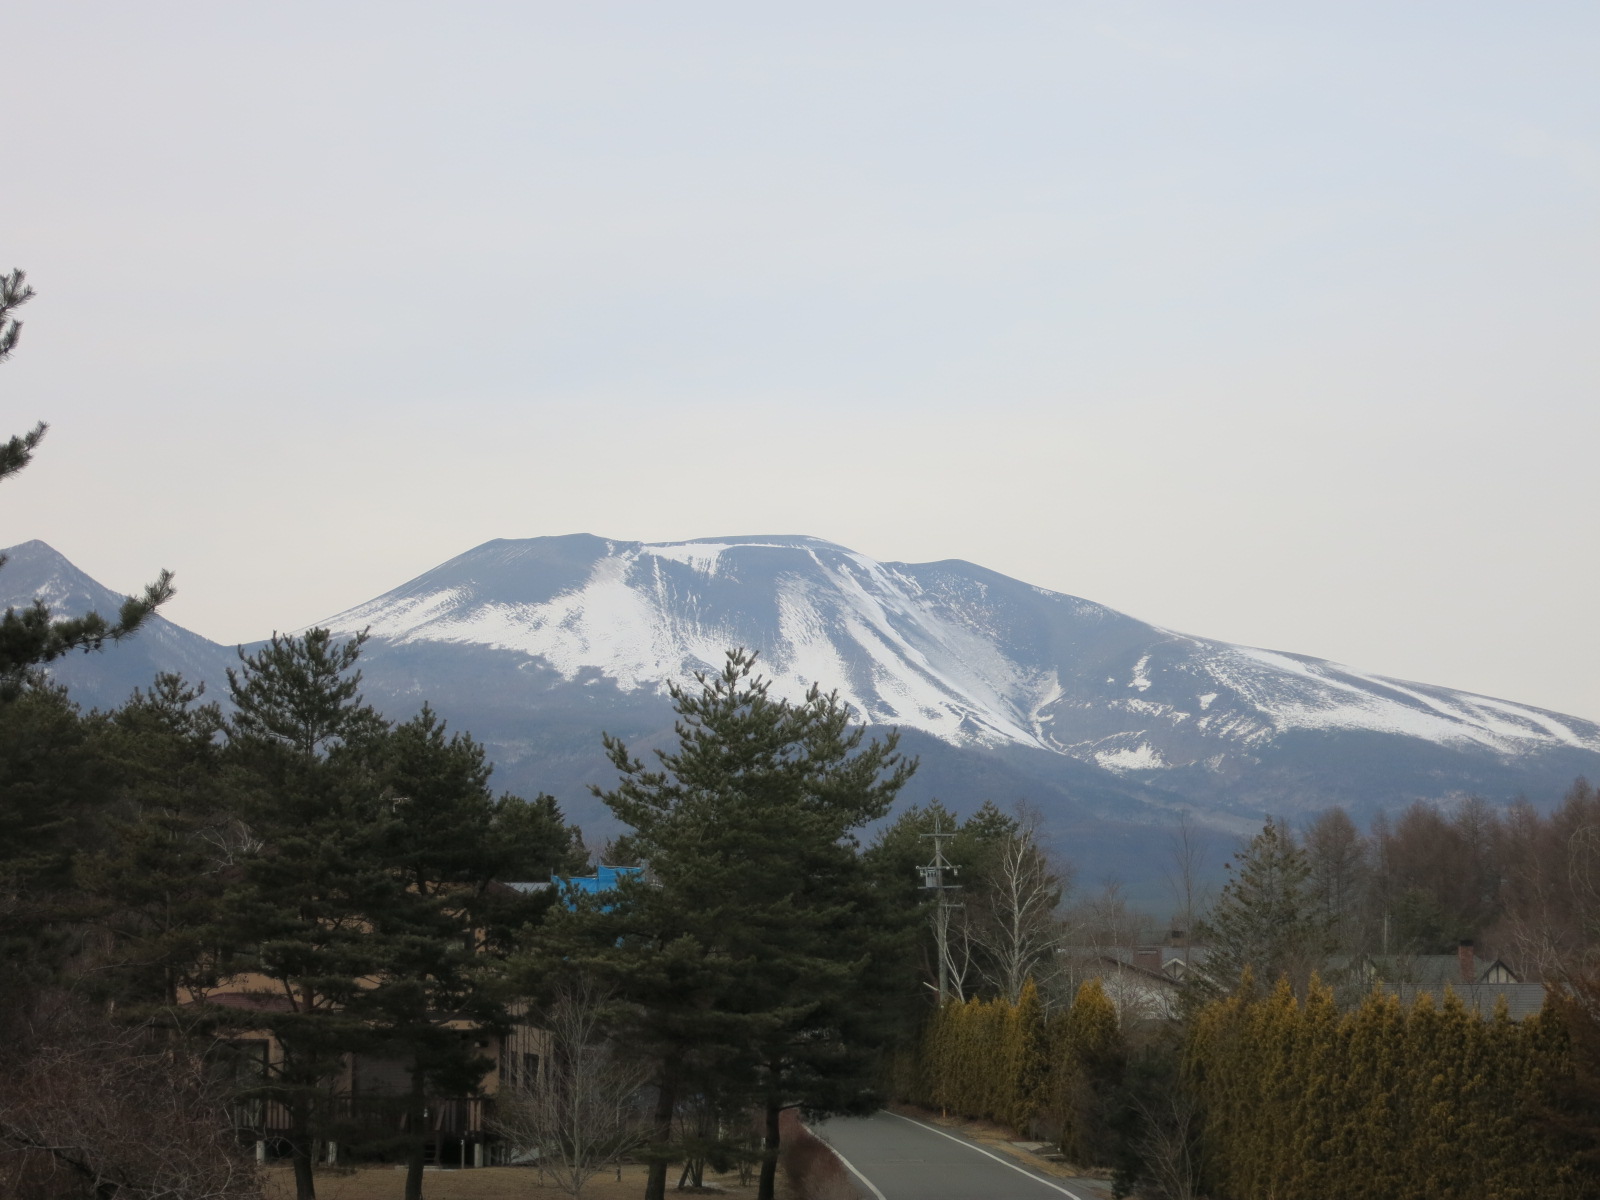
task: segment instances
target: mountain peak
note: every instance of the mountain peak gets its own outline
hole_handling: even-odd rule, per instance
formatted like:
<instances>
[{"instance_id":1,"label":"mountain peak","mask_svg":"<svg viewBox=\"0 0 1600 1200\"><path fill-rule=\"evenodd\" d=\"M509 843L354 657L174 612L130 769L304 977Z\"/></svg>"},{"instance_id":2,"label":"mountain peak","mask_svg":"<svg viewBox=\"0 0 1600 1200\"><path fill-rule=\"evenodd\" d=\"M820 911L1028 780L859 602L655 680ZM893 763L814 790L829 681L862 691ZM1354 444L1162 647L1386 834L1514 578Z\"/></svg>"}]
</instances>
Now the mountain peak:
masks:
<instances>
[{"instance_id":1,"label":"mountain peak","mask_svg":"<svg viewBox=\"0 0 1600 1200\"><path fill-rule=\"evenodd\" d=\"M49 665L48 672L65 685L80 704L108 707L123 703L135 688L149 688L157 672L178 671L193 682L221 683L232 656L226 649L169 621L158 612L149 617L134 636L96 654L71 654ZM80 616L92 610L114 620L125 597L89 576L53 547L40 540L31 540L5 550L8 560L0 571L0 606L22 607L40 599L57 618Z\"/></svg>"},{"instance_id":2,"label":"mountain peak","mask_svg":"<svg viewBox=\"0 0 1600 1200\"><path fill-rule=\"evenodd\" d=\"M123 598L86 574L52 546L35 538L3 550L6 561L0 572L0 596L5 596L7 604L14 606L31 603L36 597L63 615L76 615L91 608L110 616L121 605Z\"/></svg>"},{"instance_id":3,"label":"mountain peak","mask_svg":"<svg viewBox=\"0 0 1600 1200\"><path fill-rule=\"evenodd\" d=\"M719 668L733 646L757 651L774 695L798 700L813 684L838 695L866 723L901 727L923 755L976 752L963 762L1003 763L1057 788L1081 786L1175 810L1190 805L1237 820L1340 803L1355 808L1470 792L1507 799L1518 791L1557 790L1579 773L1600 774L1600 725L1525 705L1369 674L1306 656L1244 647L1163 630L1092 602L1037 587L959 560L920 564L885 562L808 535L737 535L645 543L575 535L488 541L325 623L337 633L372 632L363 662L374 697L396 713L427 697L461 708L460 723L495 746L496 761L533 775L576 761L568 734L585 745L627 713L635 734L671 728L667 689ZM81 700L114 704L164 669L221 685L230 654L157 617L129 644L51 665ZM112 607L120 600L41 541L13 548L14 562L0 573L0 602L25 603L37 594L63 614ZM985 768L966 767L964 789L988 796Z\"/></svg>"},{"instance_id":4,"label":"mountain peak","mask_svg":"<svg viewBox=\"0 0 1600 1200\"><path fill-rule=\"evenodd\" d=\"M565 680L606 679L622 692L655 693L719 666L728 647L758 650L775 695L798 699L814 684L834 691L867 722L915 728L957 745L1018 746L1077 758L1119 771L1162 772L1215 759L1220 744L1256 756L1290 732L1360 731L1472 746L1503 756L1541 745L1600 751L1600 727L1519 705L1360 673L1318 660L1230 645L1162 630L1087 601L1042 589L958 560L926 564L884 563L827 540L806 535L743 535L645 543L577 535L489 543L329 622L340 632L369 627L375 638L395 645L466 644L538 661Z\"/></svg>"}]
</instances>

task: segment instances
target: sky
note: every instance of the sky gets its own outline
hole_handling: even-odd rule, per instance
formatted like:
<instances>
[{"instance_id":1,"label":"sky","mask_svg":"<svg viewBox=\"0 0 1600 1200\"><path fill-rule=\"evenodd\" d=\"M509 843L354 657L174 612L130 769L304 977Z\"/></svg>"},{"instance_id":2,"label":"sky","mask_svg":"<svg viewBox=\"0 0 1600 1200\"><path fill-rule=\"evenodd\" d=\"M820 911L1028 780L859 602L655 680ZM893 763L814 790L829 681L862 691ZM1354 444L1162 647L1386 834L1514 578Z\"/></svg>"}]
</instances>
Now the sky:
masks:
<instances>
[{"instance_id":1,"label":"sky","mask_svg":"<svg viewBox=\"0 0 1600 1200\"><path fill-rule=\"evenodd\" d=\"M370 598L485 540L581 532L648 541L731 534L811 533L885 560L963 559L1169 627L1600 718L1600 502L1594 480L1600 404L1600 6L1587 3L868 2L838 3L200 3L10 0L4 17L5 115L0 121L0 269L23 267L36 287L18 352L0 368L0 402L11 430L52 423L36 461L0 496L0 545L41 537L108 586L130 591L170 567L180 588L166 615L228 644L303 626Z\"/></svg>"}]
</instances>

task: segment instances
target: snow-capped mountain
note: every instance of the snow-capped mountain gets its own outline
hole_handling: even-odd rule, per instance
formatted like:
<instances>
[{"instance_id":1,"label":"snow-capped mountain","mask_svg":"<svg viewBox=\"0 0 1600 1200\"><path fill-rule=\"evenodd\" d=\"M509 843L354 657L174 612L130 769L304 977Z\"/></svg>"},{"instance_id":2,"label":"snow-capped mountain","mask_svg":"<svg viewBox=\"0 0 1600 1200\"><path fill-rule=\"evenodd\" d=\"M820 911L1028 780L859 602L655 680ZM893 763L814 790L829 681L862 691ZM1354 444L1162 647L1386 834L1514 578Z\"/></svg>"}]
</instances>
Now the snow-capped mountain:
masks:
<instances>
[{"instance_id":1,"label":"snow-capped mountain","mask_svg":"<svg viewBox=\"0 0 1600 1200\"><path fill-rule=\"evenodd\" d=\"M126 701L135 688L148 688L158 672L175 671L193 680L221 685L226 666L237 661L233 652L171 622L158 613L151 616L136 636L101 654L73 653L51 664L50 673L67 687L82 707L112 708ZM92 610L114 622L125 597L100 584L43 541L32 540L3 551L7 560L0 570L0 606L24 606L39 598L58 617L79 616Z\"/></svg>"},{"instance_id":2,"label":"snow-capped mountain","mask_svg":"<svg viewBox=\"0 0 1600 1200\"><path fill-rule=\"evenodd\" d=\"M602 827L609 819L588 788L615 778L598 744L601 730L621 735L637 753L672 739L669 685L718 668L732 646L756 650L777 694L798 698L813 684L835 691L872 726L897 726L922 765L907 794L917 800L936 794L962 811L986 799L1035 803L1069 851L1127 879L1159 872L1151 838L1181 809L1218 828L1247 832L1268 812L1289 817L1342 803L1356 814L1474 793L1503 804L1519 793L1552 804L1578 774L1600 775L1600 725L1521 704L1369 674L1307 656L1238 646L1161 629L1084 599L1040 589L960 560L921 564L882 562L815 537L757 536L646 544L575 535L488 542L324 623L339 633L370 632L362 663L366 696L392 717L409 717L425 700L488 747L502 785L524 793L552 791L575 819ZM57 665L56 672L86 703L115 704L160 669L178 669L221 693L232 652L159 619L129 644ZM26 543L0 574L0 603L42 596L65 613L114 609L118 599L41 543Z\"/></svg>"},{"instance_id":3,"label":"snow-capped mountain","mask_svg":"<svg viewBox=\"0 0 1600 1200\"><path fill-rule=\"evenodd\" d=\"M1039 589L965 562L884 563L830 542L808 537L739 537L667 543L618 542L582 536L489 542L327 623L338 632L368 629L377 644L473 646L539 663L567 684L603 679L622 693L664 694L668 680L687 684L696 671L716 670L729 646L757 647L777 693L799 698L813 684L838 692L867 722L920 730L955 746L1036 748L1122 772L1156 773L1192 766L1226 771L1238 759L1258 758L1290 733L1368 732L1511 760L1555 750L1600 755L1600 726L1502 700L1367 674L1310 657L1227 644L1160 629L1080 598Z\"/></svg>"}]
</instances>

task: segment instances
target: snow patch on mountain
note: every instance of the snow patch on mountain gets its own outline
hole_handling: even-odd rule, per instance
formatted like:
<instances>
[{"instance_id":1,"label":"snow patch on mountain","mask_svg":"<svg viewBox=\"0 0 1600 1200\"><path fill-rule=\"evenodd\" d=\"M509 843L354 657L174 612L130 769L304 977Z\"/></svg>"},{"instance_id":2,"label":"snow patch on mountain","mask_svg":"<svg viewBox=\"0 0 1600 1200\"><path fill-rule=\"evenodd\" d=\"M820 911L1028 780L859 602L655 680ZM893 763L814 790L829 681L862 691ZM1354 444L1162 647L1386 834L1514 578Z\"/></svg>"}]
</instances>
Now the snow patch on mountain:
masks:
<instances>
[{"instance_id":1,"label":"snow patch on mountain","mask_svg":"<svg viewBox=\"0 0 1600 1200\"><path fill-rule=\"evenodd\" d=\"M769 536L645 544L582 537L490 543L329 622L338 633L370 626L373 636L395 642L451 642L491 647L542 661L567 681L598 673L623 691L659 691L720 667L729 647L757 649L775 695L799 700L813 684L834 691L867 722L912 727L953 743L1039 747L1119 770L1151 770L1208 761L1221 743L1252 752L1288 730L1366 730L1511 755L1554 745L1600 751L1600 727L1502 701L1370 675L1303 656L1209 641L1149 626L1087 601L1019 583L964 563L888 564L818 538Z\"/></svg>"},{"instance_id":2,"label":"snow patch on mountain","mask_svg":"<svg viewBox=\"0 0 1600 1200\"><path fill-rule=\"evenodd\" d=\"M1169 766L1159 751L1147 742L1141 742L1135 747L1100 752L1093 757L1100 766L1116 771L1161 769Z\"/></svg>"},{"instance_id":3,"label":"snow patch on mountain","mask_svg":"<svg viewBox=\"0 0 1600 1200\"><path fill-rule=\"evenodd\" d=\"M1204 663L1204 668L1219 684L1258 710L1277 730L1364 730L1424 739L1438 744L1476 744L1500 753L1512 753L1531 740L1589 749L1600 749L1600 738L1584 738L1548 714L1506 702L1364 674L1338 664L1254 648L1212 644L1216 650Z\"/></svg>"}]
</instances>

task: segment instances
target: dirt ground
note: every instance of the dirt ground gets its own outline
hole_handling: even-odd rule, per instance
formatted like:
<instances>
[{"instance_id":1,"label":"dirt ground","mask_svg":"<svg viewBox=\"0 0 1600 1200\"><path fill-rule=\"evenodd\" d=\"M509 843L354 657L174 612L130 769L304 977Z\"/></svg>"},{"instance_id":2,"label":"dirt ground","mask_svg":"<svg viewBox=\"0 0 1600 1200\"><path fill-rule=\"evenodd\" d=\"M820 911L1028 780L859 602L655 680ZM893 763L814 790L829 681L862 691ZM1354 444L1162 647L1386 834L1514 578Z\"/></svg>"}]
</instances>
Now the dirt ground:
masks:
<instances>
[{"instance_id":1,"label":"dirt ground","mask_svg":"<svg viewBox=\"0 0 1600 1200\"><path fill-rule=\"evenodd\" d=\"M478 1169L426 1171L423 1186L424 1200L555 1200L566 1195L549 1182L540 1187L538 1170L520 1167L495 1167ZM405 1172L388 1166L356 1169L350 1172L318 1171L316 1178L317 1200L402 1200ZM617 1182L615 1169L596 1175L583 1189L582 1200L639 1200L644 1191L645 1166L623 1166L621 1183ZM268 1200L294 1200L293 1173L286 1167L268 1168ZM708 1185L718 1188L714 1194L732 1198L754 1198L755 1186L740 1187L736 1175L707 1176ZM669 1175L668 1195L691 1196L691 1192L675 1193L676 1171ZM779 1197L786 1196L780 1179Z\"/></svg>"}]
</instances>

